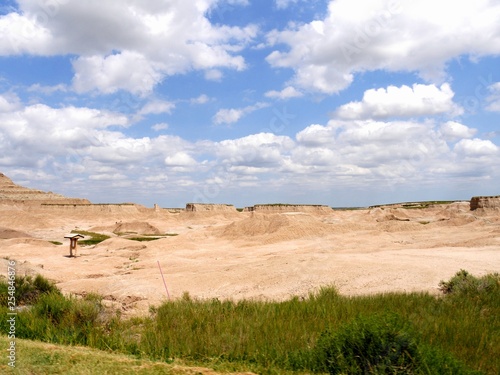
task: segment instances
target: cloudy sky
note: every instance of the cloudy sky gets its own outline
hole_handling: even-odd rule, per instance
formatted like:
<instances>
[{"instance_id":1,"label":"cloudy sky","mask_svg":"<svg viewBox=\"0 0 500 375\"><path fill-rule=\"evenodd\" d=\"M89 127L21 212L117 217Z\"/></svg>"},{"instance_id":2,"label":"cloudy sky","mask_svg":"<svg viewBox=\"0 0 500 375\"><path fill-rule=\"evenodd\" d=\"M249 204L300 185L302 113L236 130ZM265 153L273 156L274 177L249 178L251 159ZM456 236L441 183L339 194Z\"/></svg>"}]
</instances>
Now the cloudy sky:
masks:
<instances>
[{"instance_id":1,"label":"cloudy sky","mask_svg":"<svg viewBox=\"0 0 500 375\"><path fill-rule=\"evenodd\" d=\"M457 1L451 0L195 0L3 0L0 9L0 170L19 184L98 202L137 202L148 206L181 207L187 202L233 203L237 206L276 202L358 206L404 201L469 199L473 195L500 195L500 2L496 0Z\"/></svg>"}]
</instances>

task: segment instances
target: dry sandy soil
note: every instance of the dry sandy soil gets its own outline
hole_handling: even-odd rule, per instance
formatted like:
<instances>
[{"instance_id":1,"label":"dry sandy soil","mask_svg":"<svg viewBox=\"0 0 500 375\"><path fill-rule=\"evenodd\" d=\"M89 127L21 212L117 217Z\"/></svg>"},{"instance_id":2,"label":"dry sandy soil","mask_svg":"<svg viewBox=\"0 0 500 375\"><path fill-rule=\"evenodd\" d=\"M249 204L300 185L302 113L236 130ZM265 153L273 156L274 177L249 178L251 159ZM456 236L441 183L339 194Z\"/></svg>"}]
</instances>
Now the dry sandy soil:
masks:
<instances>
[{"instance_id":1,"label":"dry sandy soil","mask_svg":"<svg viewBox=\"0 0 500 375\"><path fill-rule=\"evenodd\" d=\"M499 209L470 211L468 201L417 209L390 207L347 211L272 213L244 212L174 212L167 210L144 209L138 206L93 209L88 208L9 204L0 204L0 274L7 274L7 258L17 260L17 274L41 274L55 281L62 291L79 295L95 291L104 296L106 303L129 314L146 314L150 305L157 305L168 298L158 265L162 268L170 298L177 298L187 291L192 297L227 299L255 298L281 300L296 296L304 296L322 286L335 285L342 294L351 295L398 291L426 291L437 294L439 281L449 278L461 268L477 275L500 271L500 213ZM79 247L77 258L69 258L68 241L63 237L75 228L109 234L111 238L95 246ZM133 232L145 234L179 234L148 242L133 241L113 232ZM48 241L61 241L64 245L55 245Z\"/></svg>"}]
</instances>

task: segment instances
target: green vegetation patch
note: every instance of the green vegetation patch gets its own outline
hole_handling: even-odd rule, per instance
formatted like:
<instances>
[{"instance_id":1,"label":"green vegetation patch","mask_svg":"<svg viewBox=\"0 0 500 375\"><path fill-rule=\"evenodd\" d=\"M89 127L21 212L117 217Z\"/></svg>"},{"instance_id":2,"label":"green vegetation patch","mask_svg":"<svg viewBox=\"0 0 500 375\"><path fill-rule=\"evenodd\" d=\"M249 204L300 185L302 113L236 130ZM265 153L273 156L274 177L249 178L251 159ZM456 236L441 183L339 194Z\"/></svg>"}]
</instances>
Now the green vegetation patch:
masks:
<instances>
[{"instance_id":1,"label":"green vegetation patch","mask_svg":"<svg viewBox=\"0 0 500 375\"><path fill-rule=\"evenodd\" d=\"M406 203L402 204L402 208L409 209L424 209L429 207L429 206L441 204L450 204L455 202L457 201L426 201L424 202L420 202Z\"/></svg>"},{"instance_id":2,"label":"green vegetation patch","mask_svg":"<svg viewBox=\"0 0 500 375\"><path fill-rule=\"evenodd\" d=\"M167 233L162 235L154 234L145 234L141 236L131 237L126 237L126 239L142 242L147 241L152 241L167 237L175 236L179 235L176 233Z\"/></svg>"},{"instance_id":3,"label":"green vegetation patch","mask_svg":"<svg viewBox=\"0 0 500 375\"><path fill-rule=\"evenodd\" d=\"M192 369L181 364L170 364L163 362L155 362L145 359L138 359L134 356L112 353L79 346L67 346L50 344L22 339L16 339L17 360L15 370L9 368L5 359L0 365L0 373L9 374L31 374L44 375L63 374L67 375L98 374L153 375L176 375L199 374L216 375L216 373L207 369ZM5 336L0 336L0 344L2 348L9 348L10 340Z\"/></svg>"},{"instance_id":4,"label":"green vegetation patch","mask_svg":"<svg viewBox=\"0 0 500 375\"><path fill-rule=\"evenodd\" d=\"M86 246L95 245L105 240L110 238L111 237L103 234L93 232L78 230L72 230L71 233L82 234L80 235L87 236L91 236L91 238L90 239L82 240L78 241L78 244L81 245Z\"/></svg>"},{"instance_id":5,"label":"green vegetation patch","mask_svg":"<svg viewBox=\"0 0 500 375\"><path fill-rule=\"evenodd\" d=\"M128 240L130 240L142 242L152 241L160 239L162 237L127 237Z\"/></svg>"},{"instance_id":6,"label":"green vegetation patch","mask_svg":"<svg viewBox=\"0 0 500 375\"><path fill-rule=\"evenodd\" d=\"M13 285L9 285L6 279L2 277L0 280L0 306L5 307L7 306L9 286L14 287L15 306L20 306L31 305L37 302L41 296L52 293L62 295L54 283L41 275L37 275L36 277L28 276L15 276Z\"/></svg>"}]
</instances>

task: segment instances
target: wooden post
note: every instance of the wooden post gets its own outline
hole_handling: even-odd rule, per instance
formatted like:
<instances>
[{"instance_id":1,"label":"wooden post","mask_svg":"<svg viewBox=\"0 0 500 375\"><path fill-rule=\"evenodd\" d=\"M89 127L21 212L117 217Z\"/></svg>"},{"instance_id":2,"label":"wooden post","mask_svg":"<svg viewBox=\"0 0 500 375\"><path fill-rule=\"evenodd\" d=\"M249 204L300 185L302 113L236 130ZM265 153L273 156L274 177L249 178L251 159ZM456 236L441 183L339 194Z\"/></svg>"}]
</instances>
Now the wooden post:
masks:
<instances>
[{"instance_id":1,"label":"wooden post","mask_svg":"<svg viewBox=\"0 0 500 375\"><path fill-rule=\"evenodd\" d=\"M70 241L70 257L76 256L77 252L77 238L71 238ZM75 252L74 256L73 254L73 249Z\"/></svg>"}]
</instances>

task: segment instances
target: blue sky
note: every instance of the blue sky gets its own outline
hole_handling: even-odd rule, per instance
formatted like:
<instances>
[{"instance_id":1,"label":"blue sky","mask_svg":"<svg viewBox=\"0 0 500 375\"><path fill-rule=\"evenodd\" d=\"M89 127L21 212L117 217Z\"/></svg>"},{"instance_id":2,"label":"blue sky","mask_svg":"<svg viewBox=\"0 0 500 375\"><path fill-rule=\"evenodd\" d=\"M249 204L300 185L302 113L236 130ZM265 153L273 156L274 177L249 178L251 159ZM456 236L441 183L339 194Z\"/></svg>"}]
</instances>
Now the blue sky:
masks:
<instances>
[{"instance_id":1,"label":"blue sky","mask_svg":"<svg viewBox=\"0 0 500 375\"><path fill-rule=\"evenodd\" d=\"M473 2L382 0L274 0L125 1L21 0L2 2L0 12L0 170L19 184L103 203L134 202L150 206L181 207L188 202L230 203L240 206L274 202L361 206L402 201L467 199L475 195L499 195L500 180L500 2L483 0Z\"/></svg>"}]
</instances>

